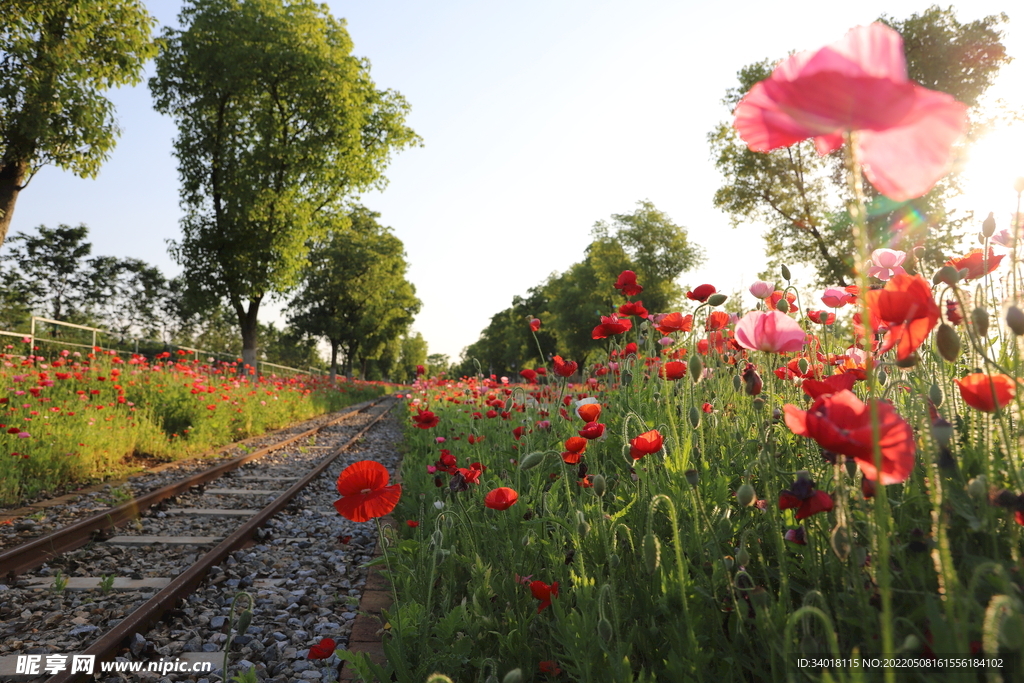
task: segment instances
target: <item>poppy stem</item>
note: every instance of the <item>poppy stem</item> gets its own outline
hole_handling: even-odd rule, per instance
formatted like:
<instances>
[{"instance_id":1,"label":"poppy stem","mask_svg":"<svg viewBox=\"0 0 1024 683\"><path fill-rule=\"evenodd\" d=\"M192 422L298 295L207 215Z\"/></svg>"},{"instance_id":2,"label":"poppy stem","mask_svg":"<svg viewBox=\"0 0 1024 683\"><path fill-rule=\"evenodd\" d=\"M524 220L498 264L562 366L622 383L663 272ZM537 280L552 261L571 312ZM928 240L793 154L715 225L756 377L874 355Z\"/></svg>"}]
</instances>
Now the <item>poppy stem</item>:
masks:
<instances>
[{"instance_id":1,"label":"poppy stem","mask_svg":"<svg viewBox=\"0 0 1024 683\"><path fill-rule=\"evenodd\" d=\"M389 583L391 584L392 596L394 600L396 629L397 633L393 632L391 634L392 638L397 636L398 645L403 662L408 663L408 658L405 654L400 604L394 578L394 573L392 569L383 527L378 516L374 518L378 533L378 541L381 545L381 549L389 575Z\"/></svg>"},{"instance_id":2,"label":"poppy stem","mask_svg":"<svg viewBox=\"0 0 1024 683\"><path fill-rule=\"evenodd\" d=\"M877 576L882 605L881 623L882 653L887 660L895 654L894 642L889 529L890 515L886 489L882 481L883 461L880 443L880 427L877 398L877 379L875 371L872 344L874 331L866 294L869 290L869 282L864 266L870 258L871 248L866 215L862 170L857 157L855 132L847 131L844 135L846 139L846 156L847 176L850 193L849 211L853 224L853 236L857 251L856 275L860 293L858 297L864 338L865 366L873 449L873 456L878 484L874 500L875 537L878 553ZM886 683L896 683L895 669L886 666L884 673Z\"/></svg>"}]
</instances>

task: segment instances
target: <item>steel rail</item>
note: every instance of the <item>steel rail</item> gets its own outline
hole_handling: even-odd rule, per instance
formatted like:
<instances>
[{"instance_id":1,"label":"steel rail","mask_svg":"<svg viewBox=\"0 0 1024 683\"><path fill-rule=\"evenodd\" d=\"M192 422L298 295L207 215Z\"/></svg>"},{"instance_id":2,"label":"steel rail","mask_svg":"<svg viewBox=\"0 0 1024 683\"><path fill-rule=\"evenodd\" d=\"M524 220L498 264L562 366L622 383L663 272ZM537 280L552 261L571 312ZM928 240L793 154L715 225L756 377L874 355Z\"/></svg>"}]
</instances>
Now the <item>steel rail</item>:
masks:
<instances>
[{"instance_id":1,"label":"steel rail","mask_svg":"<svg viewBox=\"0 0 1024 683\"><path fill-rule=\"evenodd\" d=\"M245 464L317 433L356 413L366 411L388 397L382 397L377 399L350 406L339 416L327 423L228 461L209 469L145 494L125 503L14 547L0 553L0 576L6 575L12 582L17 575L38 567L54 558L97 539L105 531L125 524L141 516L144 511L195 486L209 482Z\"/></svg>"},{"instance_id":2,"label":"steel rail","mask_svg":"<svg viewBox=\"0 0 1024 683\"><path fill-rule=\"evenodd\" d=\"M229 554L255 535L256 530L284 508L297 494L320 475L331 463L382 419L397 402L393 402L361 430L327 456L313 469L219 544L200 558L195 564L178 576L167 586L129 615L79 655L95 655L97 661L105 660L118 651L125 640L152 627L169 610L174 609L178 602L193 592L207 578L210 568L222 562ZM90 674L65 670L47 679L45 683L75 683L91 678ZM227 673L223 671L222 680Z\"/></svg>"}]
</instances>

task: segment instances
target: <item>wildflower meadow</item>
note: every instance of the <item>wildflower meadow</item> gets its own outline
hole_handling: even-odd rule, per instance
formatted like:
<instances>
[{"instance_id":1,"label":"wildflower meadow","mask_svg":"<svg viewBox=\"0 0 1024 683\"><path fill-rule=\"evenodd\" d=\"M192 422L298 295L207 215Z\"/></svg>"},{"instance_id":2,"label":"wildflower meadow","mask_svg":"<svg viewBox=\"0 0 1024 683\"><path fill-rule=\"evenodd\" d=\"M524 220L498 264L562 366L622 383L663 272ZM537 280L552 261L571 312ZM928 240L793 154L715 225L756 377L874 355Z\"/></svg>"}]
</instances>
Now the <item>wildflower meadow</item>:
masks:
<instances>
[{"instance_id":1,"label":"wildflower meadow","mask_svg":"<svg viewBox=\"0 0 1024 683\"><path fill-rule=\"evenodd\" d=\"M383 628L386 665L346 654L367 679L414 681L714 681L1021 680L1024 642L1021 555L1024 502L1024 445L1021 440L1021 309L1016 227L999 235L988 221L979 234L982 246L925 273L903 251L872 243L863 212L866 187L900 201L926 193L948 171L954 144L966 127L966 108L952 98L907 80L900 35L880 23L853 29L839 43L785 59L737 105L734 126L752 150L764 152L813 137L821 153L845 153L858 266L856 283L809 292L786 269L751 285L740 314L723 309L729 298L710 283L692 289L680 310L648 311L642 303L644 282L632 270L599 285L615 293L620 305L594 320L591 336L607 344L600 356L585 363L545 347L550 362L521 369L519 376L421 377L408 392L407 442L399 495L385 477L357 471L339 478L339 512L368 520L393 511L397 527L385 532L385 562L397 597ZM520 323L539 341L545 320L530 315Z\"/></svg>"},{"instance_id":2,"label":"wildflower meadow","mask_svg":"<svg viewBox=\"0 0 1024 683\"><path fill-rule=\"evenodd\" d=\"M253 379L240 372L238 363L208 363L195 358L164 352L153 360L134 353L127 360L116 353L95 347L88 352L61 350L50 359L11 345L0 358L0 425L4 457L0 461L0 504L13 504L42 493L126 473L145 460L172 460L199 455L212 448L375 397L384 392L381 383L346 381L331 385L326 378L262 376Z\"/></svg>"}]
</instances>

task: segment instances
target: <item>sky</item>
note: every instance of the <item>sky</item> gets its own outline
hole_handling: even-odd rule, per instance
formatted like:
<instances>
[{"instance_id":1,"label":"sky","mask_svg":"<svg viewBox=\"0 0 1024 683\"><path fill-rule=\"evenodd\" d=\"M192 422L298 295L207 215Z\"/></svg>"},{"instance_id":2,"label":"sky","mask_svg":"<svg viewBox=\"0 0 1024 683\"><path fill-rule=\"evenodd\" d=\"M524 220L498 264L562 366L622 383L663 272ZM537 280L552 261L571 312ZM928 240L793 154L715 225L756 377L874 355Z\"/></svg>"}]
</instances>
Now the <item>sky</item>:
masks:
<instances>
[{"instance_id":1,"label":"sky","mask_svg":"<svg viewBox=\"0 0 1024 683\"><path fill-rule=\"evenodd\" d=\"M398 153L387 170L388 188L359 198L405 243L411 280L424 304L412 327L423 334L431 351L457 359L497 312L509 306L512 298L583 258L593 223L633 211L638 201L648 200L688 230L690 240L705 249L706 265L680 276L684 286L709 282L725 293L745 289L764 268L762 229L754 224L731 229L728 217L713 207L713 193L723 183L712 162L705 135L730 115L721 100L741 66L834 42L854 25L870 23L883 13L899 19L928 8L925 2L864 0L856 3L734 1L726 5L685 1L527 0L516 3L404 0L330 1L330 12L347 20L356 55L370 59L376 87L399 90L412 106L407 123L424 139L424 146ZM141 258L173 276L181 270L167 255L167 242L179 237L179 183L171 146L177 130L170 118L156 114L146 82L110 92L123 133L97 179L81 179L52 167L43 168L21 195L13 216L12 233L43 226L87 224L94 254ZM1013 178L1024 175L1024 135L1018 126L978 145L962 208L1006 217L1014 208ZM1003 69L993 92L1024 108L1024 14L1004 25L1004 43L1016 61ZM961 22L1011 10L1005 1L975 0L956 9ZM145 4L161 25L176 25L180 0L151 0ZM283 322L288 306L281 301L262 319Z\"/></svg>"}]
</instances>

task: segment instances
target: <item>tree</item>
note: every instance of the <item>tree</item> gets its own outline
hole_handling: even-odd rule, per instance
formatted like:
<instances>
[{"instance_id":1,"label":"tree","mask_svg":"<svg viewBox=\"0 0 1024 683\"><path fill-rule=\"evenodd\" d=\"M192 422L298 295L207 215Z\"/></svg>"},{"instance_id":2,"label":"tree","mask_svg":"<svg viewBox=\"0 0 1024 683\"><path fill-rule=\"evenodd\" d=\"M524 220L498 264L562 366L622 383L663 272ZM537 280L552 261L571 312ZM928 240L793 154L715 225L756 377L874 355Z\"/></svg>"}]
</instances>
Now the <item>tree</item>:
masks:
<instances>
[{"instance_id":1,"label":"tree","mask_svg":"<svg viewBox=\"0 0 1024 683\"><path fill-rule=\"evenodd\" d=\"M314 243L310 250L305 278L290 307L289 324L311 336L327 338L331 346L330 364L332 380L337 371L339 350L345 356L345 375L351 376L354 362L375 359L390 340L397 339L407 332L421 305L414 288L405 278L407 267L403 244L388 228L378 224L379 214L357 206L348 216L348 229L331 231L326 238Z\"/></svg>"},{"instance_id":2,"label":"tree","mask_svg":"<svg viewBox=\"0 0 1024 683\"><path fill-rule=\"evenodd\" d=\"M0 15L0 245L7 236L17 198L41 166L52 163L83 178L95 177L102 162L107 159L119 134L112 103L101 94L112 87L140 82L143 64L156 53L150 35L155 23L139 0L20 0L6 3Z\"/></svg>"},{"instance_id":3,"label":"tree","mask_svg":"<svg viewBox=\"0 0 1024 683\"><path fill-rule=\"evenodd\" d=\"M344 25L311 0L190 0L179 17L183 30L165 29L156 63L157 75L149 82L159 111L175 118L179 132L174 144L182 184L183 238L172 246L172 256L183 266L191 298L206 302L226 300L238 319L245 362L252 365L256 358L258 310L266 295L281 295L298 283L310 242L322 240L341 215L346 198L357 192L386 185L383 173L392 153L420 140L404 123L409 106L399 93L377 89L369 76L369 62L351 55L352 44Z\"/></svg>"},{"instance_id":4,"label":"tree","mask_svg":"<svg viewBox=\"0 0 1024 683\"><path fill-rule=\"evenodd\" d=\"M720 123L708 137L718 170L725 176L725 184L715 193L714 204L728 213L734 225L746 220L767 224L766 252L772 265L803 263L814 266L820 286L852 282L854 250L850 218L845 208L847 194L842 150L820 158L809 141L765 154L749 151L729 122ZM952 9L934 7L901 21L884 16L880 19L903 35L909 77L932 89L944 91L976 109L984 92L994 80L1000 67L1009 61L998 26L1008 20L1005 15L990 16L965 24L958 21ZM867 184L869 233L872 244L906 250L910 256L905 266L918 269L941 266L959 241L962 227L971 216L957 216L946 209L946 201L958 191L956 174L950 174L924 197L901 203L890 201ZM770 75L773 64L767 60L741 68L738 74L739 86L729 89L723 101L731 110L754 84ZM968 138L978 137L984 126L975 126ZM982 119L974 111L971 119Z\"/></svg>"},{"instance_id":5,"label":"tree","mask_svg":"<svg viewBox=\"0 0 1024 683\"><path fill-rule=\"evenodd\" d=\"M703 257L700 248L689 241L687 231L648 201L640 201L632 214L612 214L611 222L597 221L591 233L593 240L587 248L583 260L570 266L564 273L551 275L544 283L530 289L526 297L514 297L512 306L494 315L478 341L466 348L455 373L465 375L477 374L476 363L485 374L515 375L524 367L546 364L555 353L577 360L583 360L607 342L592 339L592 331L602 316L614 312L625 299L612 287L622 270L633 270L644 288L640 298L650 312L667 312L678 303L683 291L675 280L681 273L698 265ZM535 315L543 321L535 340L527 321Z\"/></svg>"},{"instance_id":6,"label":"tree","mask_svg":"<svg viewBox=\"0 0 1024 683\"><path fill-rule=\"evenodd\" d=\"M0 302L7 303L7 317L15 317L18 322L34 313L56 320L104 327L118 337L158 335L175 321L175 313L172 286L157 268L135 258L121 259L110 256L90 256L93 246L87 241L88 229L84 224L74 227L61 225L52 229L40 225L34 235L18 233L8 241L8 250L0 260L9 263L0 292Z\"/></svg>"}]
</instances>

